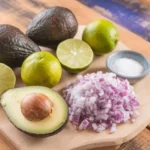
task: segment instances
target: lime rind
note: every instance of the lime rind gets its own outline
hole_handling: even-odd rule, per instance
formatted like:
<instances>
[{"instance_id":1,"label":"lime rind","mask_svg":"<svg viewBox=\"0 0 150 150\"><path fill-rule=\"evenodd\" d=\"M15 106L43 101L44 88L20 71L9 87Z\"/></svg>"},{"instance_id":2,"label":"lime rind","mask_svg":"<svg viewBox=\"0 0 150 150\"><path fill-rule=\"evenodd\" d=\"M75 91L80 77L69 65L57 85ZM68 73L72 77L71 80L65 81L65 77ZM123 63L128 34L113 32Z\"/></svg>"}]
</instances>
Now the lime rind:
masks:
<instances>
[{"instance_id":1,"label":"lime rind","mask_svg":"<svg viewBox=\"0 0 150 150\"><path fill-rule=\"evenodd\" d=\"M60 63L57 58L53 55L51 53L42 51L43 52L37 52L32 54L25 59L21 67L21 77L24 83L29 86L38 85L45 86L51 88L55 86L60 81L62 74L62 68Z\"/></svg>"},{"instance_id":2,"label":"lime rind","mask_svg":"<svg viewBox=\"0 0 150 150\"><path fill-rule=\"evenodd\" d=\"M82 40L89 44L91 47L95 55L103 55L110 52L114 50L118 42L118 38L119 38L118 32L114 24L111 22L107 20L97 20L87 25L84 30L82 36Z\"/></svg>"}]
</instances>

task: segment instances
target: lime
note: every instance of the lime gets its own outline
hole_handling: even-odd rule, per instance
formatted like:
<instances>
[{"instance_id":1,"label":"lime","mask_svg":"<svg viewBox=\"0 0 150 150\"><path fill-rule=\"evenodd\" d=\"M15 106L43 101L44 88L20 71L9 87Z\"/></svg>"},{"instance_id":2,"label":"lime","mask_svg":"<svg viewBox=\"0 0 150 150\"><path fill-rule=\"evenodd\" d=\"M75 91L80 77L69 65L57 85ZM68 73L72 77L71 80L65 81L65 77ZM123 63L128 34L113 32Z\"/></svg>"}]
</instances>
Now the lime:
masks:
<instances>
[{"instance_id":1,"label":"lime","mask_svg":"<svg viewBox=\"0 0 150 150\"><path fill-rule=\"evenodd\" d=\"M58 45L56 53L57 57L58 58L60 62L67 71L72 73L76 73L85 69L90 65L93 60L94 55L92 50L90 46L86 43L83 41L76 39L69 39L62 42Z\"/></svg>"},{"instance_id":2,"label":"lime","mask_svg":"<svg viewBox=\"0 0 150 150\"><path fill-rule=\"evenodd\" d=\"M82 37L83 41L87 42L91 47L96 55L102 55L106 53L111 52L115 47L118 41L118 33L115 26L110 21L104 20L99 20L94 22L93 22L86 26L86 28L84 30Z\"/></svg>"},{"instance_id":3,"label":"lime","mask_svg":"<svg viewBox=\"0 0 150 150\"><path fill-rule=\"evenodd\" d=\"M21 69L21 77L23 81L25 84L30 86L33 85L38 85L50 87L50 88L56 85L59 81L61 77L62 73L62 69L60 64L58 60L55 56L48 52L36 52L27 57L23 63Z\"/></svg>"},{"instance_id":4,"label":"lime","mask_svg":"<svg viewBox=\"0 0 150 150\"><path fill-rule=\"evenodd\" d=\"M12 69L4 64L2 63L0 63L0 71L1 69L0 74L0 94L6 90L12 88L14 88L16 81L16 77Z\"/></svg>"}]
</instances>

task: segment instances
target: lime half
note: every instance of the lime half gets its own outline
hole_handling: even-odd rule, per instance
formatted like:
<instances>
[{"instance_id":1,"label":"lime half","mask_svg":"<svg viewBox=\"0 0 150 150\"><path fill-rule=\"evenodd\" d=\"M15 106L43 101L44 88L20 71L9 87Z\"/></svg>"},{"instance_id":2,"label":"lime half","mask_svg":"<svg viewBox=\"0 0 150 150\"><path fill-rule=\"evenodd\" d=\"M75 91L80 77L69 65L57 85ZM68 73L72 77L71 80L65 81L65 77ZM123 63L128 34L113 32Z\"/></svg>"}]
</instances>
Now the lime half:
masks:
<instances>
[{"instance_id":1,"label":"lime half","mask_svg":"<svg viewBox=\"0 0 150 150\"><path fill-rule=\"evenodd\" d=\"M12 88L14 88L16 82L16 78L14 73L12 69L4 64L2 63L0 63L0 94L6 90Z\"/></svg>"},{"instance_id":2,"label":"lime half","mask_svg":"<svg viewBox=\"0 0 150 150\"><path fill-rule=\"evenodd\" d=\"M62 42L58 45L56 53L57 57L64 68L65 69L69 72L74 73L80 72L80 71L84 70L92 63L94 56L93 52L91 48L88 44L83 41L76 39L69 39Z\"/></svg>"}]
</instances>

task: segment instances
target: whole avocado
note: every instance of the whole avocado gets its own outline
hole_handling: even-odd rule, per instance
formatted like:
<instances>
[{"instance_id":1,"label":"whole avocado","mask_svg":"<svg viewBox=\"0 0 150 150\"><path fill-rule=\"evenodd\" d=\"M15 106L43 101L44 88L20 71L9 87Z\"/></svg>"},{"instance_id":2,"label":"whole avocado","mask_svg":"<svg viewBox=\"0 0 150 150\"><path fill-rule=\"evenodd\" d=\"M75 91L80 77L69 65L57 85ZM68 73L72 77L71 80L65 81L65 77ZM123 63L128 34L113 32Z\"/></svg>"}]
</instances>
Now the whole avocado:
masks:
<instances>
[{"instance_id":1,"label":"whole avocado","mask_svg":"<svg viewBox=\"0 0 150 150\"><path fill-rule=\"evenodd\" d=\"M0 25L0 62L5 64L11 67L12 68L16 67L20 67L22 64L22 63L26 57L35 52L40 51L40 48L30 39L21 31L17 28L11 25L3 24L4 25Z\"/></svg>"},{"instance_id":2,"label":"whole avocado","mask_svg":"<svg viewBox=\"0 0 150 150\"><path fill-rule=\"evenodd\" d=\"M76 18L74 14L68 9L63 7L55 6L56 7L51 7L42 11L36 16L28 27L26 32L29 38L30 38L36 43L39 45L54 48L56 48L59 43L67 39L72 38L74 37L77 31L78 27L78 23Z\"/></svg>"}]
</instances>

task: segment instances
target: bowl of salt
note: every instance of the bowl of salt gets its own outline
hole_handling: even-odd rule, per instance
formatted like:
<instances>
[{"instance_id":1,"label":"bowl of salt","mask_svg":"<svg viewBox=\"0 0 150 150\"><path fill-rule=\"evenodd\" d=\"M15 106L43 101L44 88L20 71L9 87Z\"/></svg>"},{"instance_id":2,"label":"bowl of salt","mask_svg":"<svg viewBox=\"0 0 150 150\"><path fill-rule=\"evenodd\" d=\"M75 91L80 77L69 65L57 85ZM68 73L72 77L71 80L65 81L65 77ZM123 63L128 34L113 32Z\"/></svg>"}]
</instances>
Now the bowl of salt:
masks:
<instances>
[{"instance_id":1,"label":"bowl of salt","mask_svg":"<svg viewBox=\"0 0 150 150\"><path fill-rule=\"evenodd\" d=\"M107 61L106 59L106 64L107 68L109 71L114 73L119 77L124 78L122 79L126 79L132 84L138 81L144 77L149 73L150 69L150 61L143 55L139 53L133 51L125 50L124 51L120 51L114 52L108 56Z\"/></svg>"}]
</instances>

